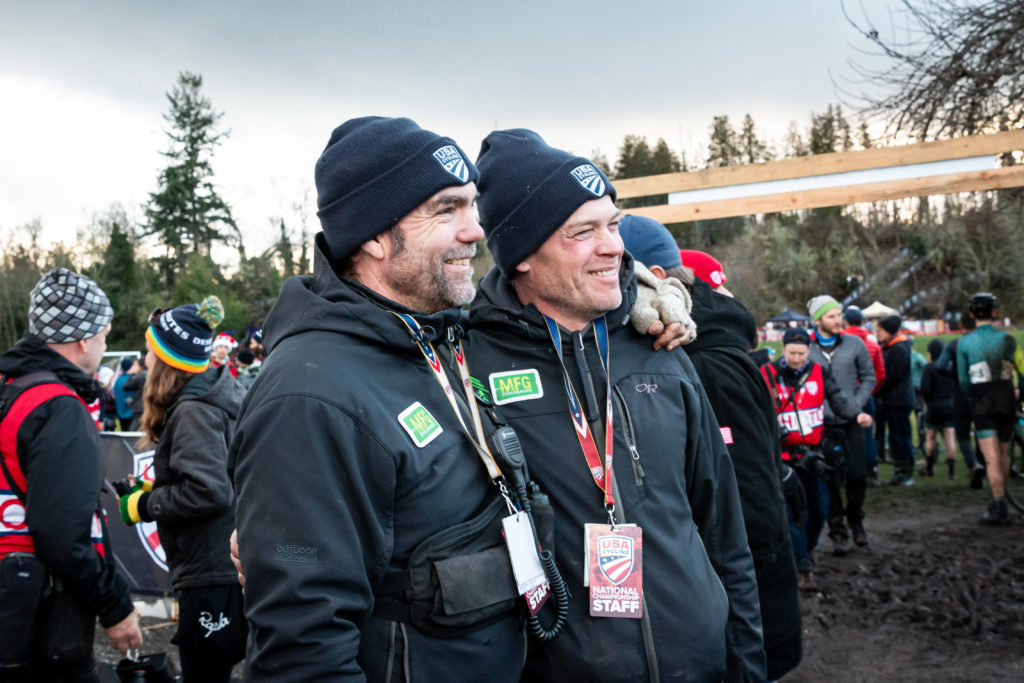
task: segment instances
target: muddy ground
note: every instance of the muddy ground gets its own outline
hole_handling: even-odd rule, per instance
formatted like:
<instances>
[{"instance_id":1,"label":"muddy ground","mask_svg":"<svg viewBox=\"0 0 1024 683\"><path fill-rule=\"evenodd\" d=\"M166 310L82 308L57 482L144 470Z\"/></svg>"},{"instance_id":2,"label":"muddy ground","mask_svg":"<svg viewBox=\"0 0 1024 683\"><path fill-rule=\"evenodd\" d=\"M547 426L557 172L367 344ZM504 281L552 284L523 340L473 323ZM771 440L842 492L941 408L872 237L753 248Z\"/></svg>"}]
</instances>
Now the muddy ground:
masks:
<instances>
[{"instance_id":1,"label":"muddy ground","mask_svg":"<svg viewBox=\"0 0 1024 683\"><path fill-rule=\"evenodd\" d=\"M988 490L970 491L963 477L952 483L938 478L928 481L919 476L917 485L909 489L882 487L870 490L865 525L870 542L867 548L855 548L846 557L831 556L831 543L824 534L815 556L817 592L803 594L804 659L800 667L784 679L788 682L851 681L1024 681L1024 518L1012 511L1013 525L1003 528L984 527L977 521L989 496Z\"/></svg>"},{"instance_id":2,"label":"muddy ground","mask_svg":"<svg viewBox=\"0 0 1024 683\"><path fill-rule=\"evenodd\" d=\"M977 522L989 495L987 490L970 491L962 465L957 481L949 482L943 475L929 480L919 476L917 485L909 488L872 488L868 494L866 527L870 544L843 557L831 556L831 544L825 533L815 554L817 591L803 594L804 659L800 667L784 679L792 683L883 681L927 681L931 683L969 681L1024 681L1024 517L1012 511L1013 525L1006 528L984 527ZM144 618L147 641L143 651L169 650L175 658L174 648L169 642L175 627L163 618ZM97 655L109 666L119 658L97 632ZM883 464L881 473L883 481L892 473Z\"/></svg>"}]
</instances>

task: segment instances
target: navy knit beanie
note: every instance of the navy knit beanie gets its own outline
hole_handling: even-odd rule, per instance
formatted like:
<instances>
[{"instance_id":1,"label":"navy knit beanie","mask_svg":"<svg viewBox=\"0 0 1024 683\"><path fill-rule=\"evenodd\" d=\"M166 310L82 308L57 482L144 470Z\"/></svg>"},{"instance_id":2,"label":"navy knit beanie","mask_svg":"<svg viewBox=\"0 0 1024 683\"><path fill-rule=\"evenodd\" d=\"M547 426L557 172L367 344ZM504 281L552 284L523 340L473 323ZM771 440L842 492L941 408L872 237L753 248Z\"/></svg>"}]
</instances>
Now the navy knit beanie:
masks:
<instances>
[{"instance_id":1,"label":"navy knit beanie","mask_svg":"<svg viewBox=\"0 0 1024 683\"><path fill-rule=\"evenodd\" d=\"M479 177L479 172L453 140L423 129L408 118L361 117L347 121L334 130L315 167L315 181L317 189L318 214L331 259L338 260L348 255L360 245L394 226L414 209L443 188L475 182Z\"/></svg>"},{"instance_id":2,"label":"navy knit beanie","mask_svg":"<svg viewBox=\"0 0 1024 683\"><path fill-rule=\"evenodd\" d=\"M648 267L657 266L666 269L682 265L679 248L668 229L656 220L646 217L634 215L625 215L620 221L619 232L625 246L634 259Z\"/></svg>"},{"instance_id":3,"label":"navy knit beanie","mask_svg":"<svg viewBox=\"0 0 1024 683\"><path fill-rule=\"evenodd\" d=\"M218 297L212 295L197 303L189 304L162 311L158 310L151 314L145 337L156 356L171 367L190 373L204 372L209 366L214 334L213 330L224 318L224 309Z\"/></svg>"},{"instance_id":4,"label":"navy knit beanie","mask_svg":"<svg viewBox=\"0 0 1024 683\"><path fill-rule=\"evenodd\" d=\"M477 161L481 175L478 204L481 223L487 237L489 250L501 272L510 279L518 265L532 254L585 202L608 195L615 201L615 190L608 178L588 160L551 147L535 132L523 128L491 132L483 142Z\"/></svg>"}]
</instances>

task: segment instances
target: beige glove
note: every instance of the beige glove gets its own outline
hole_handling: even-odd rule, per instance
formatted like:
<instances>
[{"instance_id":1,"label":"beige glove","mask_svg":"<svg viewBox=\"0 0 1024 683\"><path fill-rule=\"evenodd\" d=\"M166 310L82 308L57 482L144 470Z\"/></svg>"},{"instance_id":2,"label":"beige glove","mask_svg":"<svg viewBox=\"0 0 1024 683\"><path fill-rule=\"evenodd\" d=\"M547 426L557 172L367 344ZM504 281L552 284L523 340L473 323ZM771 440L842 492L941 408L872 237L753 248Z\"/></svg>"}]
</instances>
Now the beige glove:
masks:
<instances>
[{"instance_id":1,"label":"beige glove","mask_svg":"<svg viewBox=\"0 0 1024 683\"><path fill-rule=\"evenodd\" d=\"M692 341L696 338L696 325L689 314L692 308L692 301L689 293L683 284L675 278L660 280L641 264L636 261L634 265L638 286L637 299L630 313L630 320L634 328L640 333L657 337L653 348L657 349L663 346L668 350Z\"/></svg>"}]
</instances>

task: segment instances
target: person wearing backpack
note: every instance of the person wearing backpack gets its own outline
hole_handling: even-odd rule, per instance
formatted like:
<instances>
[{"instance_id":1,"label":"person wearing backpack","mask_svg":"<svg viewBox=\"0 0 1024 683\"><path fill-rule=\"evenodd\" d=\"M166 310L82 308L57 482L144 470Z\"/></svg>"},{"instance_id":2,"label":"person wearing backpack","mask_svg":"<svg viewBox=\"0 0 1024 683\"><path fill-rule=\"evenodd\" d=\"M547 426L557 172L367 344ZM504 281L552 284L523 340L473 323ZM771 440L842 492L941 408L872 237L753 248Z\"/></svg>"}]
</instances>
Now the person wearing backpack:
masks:
<instances>
[{"instance_id":1,"label":"person wearing backpack","mask_svg":"<svg viewBox=\"0 0 1024 683\"><path fill-rule=\"evenodd\" d=\"M134 608L126 581L115 569L99 495L103 482L97 429L85 404L96 399L101 388L93 378L105 349L113 311L105 294L92 280L61 267L47 272L31 291L27 333L0 358L0 452L0 571L0 658L4 680L67 681L99 681L91 646L97 617L114 647L123 653L142 644L138 610Z\"/></svg>"}]
</instances>

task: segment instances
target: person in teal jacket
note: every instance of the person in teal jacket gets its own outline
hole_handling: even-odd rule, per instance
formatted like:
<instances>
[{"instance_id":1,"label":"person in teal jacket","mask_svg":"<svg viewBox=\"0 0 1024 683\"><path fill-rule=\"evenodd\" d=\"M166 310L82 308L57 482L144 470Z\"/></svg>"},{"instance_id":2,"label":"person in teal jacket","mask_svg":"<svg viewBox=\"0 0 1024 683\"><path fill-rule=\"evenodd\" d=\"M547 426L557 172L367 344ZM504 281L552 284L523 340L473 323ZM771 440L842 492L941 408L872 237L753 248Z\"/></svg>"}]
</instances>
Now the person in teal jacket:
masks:
<instances>
[{"instance_id":1,"label":"person in teal jacket","mask_svg":"<svg viewBox=\"0 0 1024 683\"><path fill-rule=\"evenodd\" d=\"M1008 451L1017 405L1012 376L1024 368L1024 356L1011 335L995 328L992 323L997 319L996 299L992 294L983 292L973 295L968 308L978 324L977 329L961 339L956 350L956 365L959 384L968 392L979 446L984 458L993 498L981 520L985 524L1005 525L1009 522L1004 496L1006 479L1010 473Z\"/></svg>"}]
</instances>

